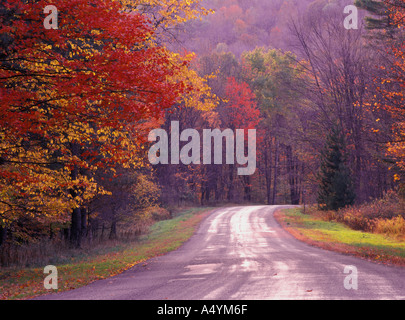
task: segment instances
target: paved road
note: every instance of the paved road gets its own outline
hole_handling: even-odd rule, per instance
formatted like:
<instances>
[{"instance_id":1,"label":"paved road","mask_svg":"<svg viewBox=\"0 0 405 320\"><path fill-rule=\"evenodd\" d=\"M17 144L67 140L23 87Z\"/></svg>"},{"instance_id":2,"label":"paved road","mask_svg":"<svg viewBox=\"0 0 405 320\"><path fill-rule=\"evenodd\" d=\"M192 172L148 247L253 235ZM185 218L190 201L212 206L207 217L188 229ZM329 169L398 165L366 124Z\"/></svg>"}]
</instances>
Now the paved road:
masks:
<instances>
[{"instance_id":1,"label":"paved road","mask_svg":"<svg viewBox=\"0 0 405 320\"><path fill-rule=\"evenodd\" d=\"M339 299L405 299L405 268L390 267L309 246L295 239L282 229L274 219L273 214L278 207L264 206L256 207L240 207L219 209L202 223L197 233L184 245L176 251L149 261L113 278L95 282L89 286L65 293L46 296L41 299L107 300L164 300L240 300ZM346 266L356 266L358 273L358 290L346 290L344 284L345 278L352 274L344 274Z\"/></svg>"}]
</instances>

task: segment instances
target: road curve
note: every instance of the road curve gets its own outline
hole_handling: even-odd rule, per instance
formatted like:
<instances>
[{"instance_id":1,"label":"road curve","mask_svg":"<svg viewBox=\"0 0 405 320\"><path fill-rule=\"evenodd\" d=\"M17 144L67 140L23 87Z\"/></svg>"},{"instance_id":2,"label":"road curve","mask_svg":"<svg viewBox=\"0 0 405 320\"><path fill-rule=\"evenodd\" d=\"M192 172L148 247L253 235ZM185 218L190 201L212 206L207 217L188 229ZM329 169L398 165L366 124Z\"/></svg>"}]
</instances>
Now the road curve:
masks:
<instances>
[{"instance_id":1,"label":"road curve","mask_svg":"<svg viewBox=\"0 0 405 320\"><path fill-rule=\"evenodd\" d=\"M219 300L294 300L315 299L320 300L355 299L380 300L384 299L397 300L405 300L405 268L385 266L360 259L312 247L295 239L280 227L273 217L274 211L281 207L271 206L219 208L202 223L197 233L179 249L164 256L153 259L112 278L95 282L85 287L68 292L40 297L41 300ZM358 288L349 290L345 289L345 279L355 274L344 274L345 269L348 265L356 267L358 274Z\"/></svg>"}]
</instances>

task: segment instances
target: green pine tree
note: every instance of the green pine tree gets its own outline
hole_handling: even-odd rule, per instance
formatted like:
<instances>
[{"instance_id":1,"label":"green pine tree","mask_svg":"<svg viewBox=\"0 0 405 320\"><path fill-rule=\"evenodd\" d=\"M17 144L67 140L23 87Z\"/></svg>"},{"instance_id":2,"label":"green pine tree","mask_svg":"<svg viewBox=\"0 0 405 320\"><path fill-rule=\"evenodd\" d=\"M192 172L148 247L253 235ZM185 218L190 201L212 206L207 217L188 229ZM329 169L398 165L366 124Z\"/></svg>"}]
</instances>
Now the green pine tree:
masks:
<instances>
[{"instance_id":1,"label":"green pine tree","mask_svg":"<svg viewBox=\"0 0 405 320\"><path fill-rule=\"evenodd\" d=\"M354 204L355 196L350 175L350 169L345 165L346 160L344 155L345 145L344 137L338 127L334 127L328 136L325 147L321 154L320 182L318 196L318 204L322 210L337 210L346 206Z\"/></svg>"},{"instance_id":2,"label":"green pine tree","mask_svg":"<svg viewBox=\"0 0 405 320\"><path fill-rule=\"evenodd\" d=\"M368 16L366 19L367 24L367 28L372 30L379 29L384 29L389 27L389 19L387 13L386 14L387 8L385 3L379 0L378 1L374 0L355 0L355 4L359 9L363 9L368 11L372 16Z\"/></svg>"},{"instance_id":3,"label":"green pine tree","mask_svg":"<svg viewBox=\"0 0 405 320\"><path fill-rule=\"evenodd\" d=\"M366 24L366 28L374 32L374 38L380 39L393 38L395 33L398 31L398 27L394 24L390 16L388 8L385 2L381 0L356 0L355 5L360 9L368 11L369 15L365 19ZM391 0L392 3L400 5L402 3L403 6L403 0Z\"/></svg>"}]
</instances>

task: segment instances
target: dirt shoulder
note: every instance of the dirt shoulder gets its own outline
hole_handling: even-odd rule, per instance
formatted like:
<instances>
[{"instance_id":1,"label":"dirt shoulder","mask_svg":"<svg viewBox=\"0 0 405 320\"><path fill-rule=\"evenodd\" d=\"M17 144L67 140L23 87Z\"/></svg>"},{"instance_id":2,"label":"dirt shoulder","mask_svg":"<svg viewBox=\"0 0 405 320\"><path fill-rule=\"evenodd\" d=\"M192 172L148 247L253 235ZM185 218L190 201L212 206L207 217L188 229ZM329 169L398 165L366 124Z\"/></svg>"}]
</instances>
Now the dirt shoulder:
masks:
<instances>
[{"instance_id":1,"label":"dirt shoulder","mask_svg":"<svg viewBox=\"0 0 405 320\"><path fill-rule=\"evenodd\" d=\"M341 223L330 221L325 221L317 217L301 213L302 209L297 209L281 209L276 211L274 215L279 224L288 232L297 239L313 246L319 247L323 249L338 252L344 254L353 255L360 258L379 263L405 267L405 242L379 234L369 233L353 230Z\"/></svg>"}]
</instances>

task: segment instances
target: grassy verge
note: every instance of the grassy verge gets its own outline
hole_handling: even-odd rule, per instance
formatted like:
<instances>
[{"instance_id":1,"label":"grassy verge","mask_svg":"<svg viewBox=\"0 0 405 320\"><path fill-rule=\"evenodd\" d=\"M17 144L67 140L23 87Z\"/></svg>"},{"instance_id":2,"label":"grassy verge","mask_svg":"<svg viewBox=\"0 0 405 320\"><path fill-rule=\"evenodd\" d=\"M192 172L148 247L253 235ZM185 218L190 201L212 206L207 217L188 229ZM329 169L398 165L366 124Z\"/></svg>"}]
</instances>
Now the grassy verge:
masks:
<instances>
[{"instance_id":1,"label":"grassy verge","mask_svg":"<svg viewBox=\"0 0 405 320\"><path fill-rule=\"evenodd\" d=\"M171 220L158 222L151 227L149 233L141 237L137 242L129 244L122 244L103 250L90 253L86 256L74 258L68 263L57 265L58 273L58 289L51 292L60 292L78 288L87 285L92 282L113 276L147 260L174 250L178 248L193 235L200 222L210 213L212 209L202 208L196 208L183 211ZM26 269L0 269L0 300L26 299L49 293L44 287L43 282L46 275L43 274L43 268L30 268Z\"/></svg>"},{"instance_id":2,"label":"grassy verge","mask_svg":"<svg viewBox=\"0 0 405 320\"><path fill-rule=\"evenodd\" d=\"M325 221L316 216L303 214L300 209L289 209L287 210L279 210L275 215L276 218L283 227L296 238L311 245L317 246L325 249L353 255L370 260L386 264L393 264L401 266L405 266L405 241L394 237L389 237L385 235L359 231L351 229L342 223L331 221Z\"/></svg>"}]
</instances>

